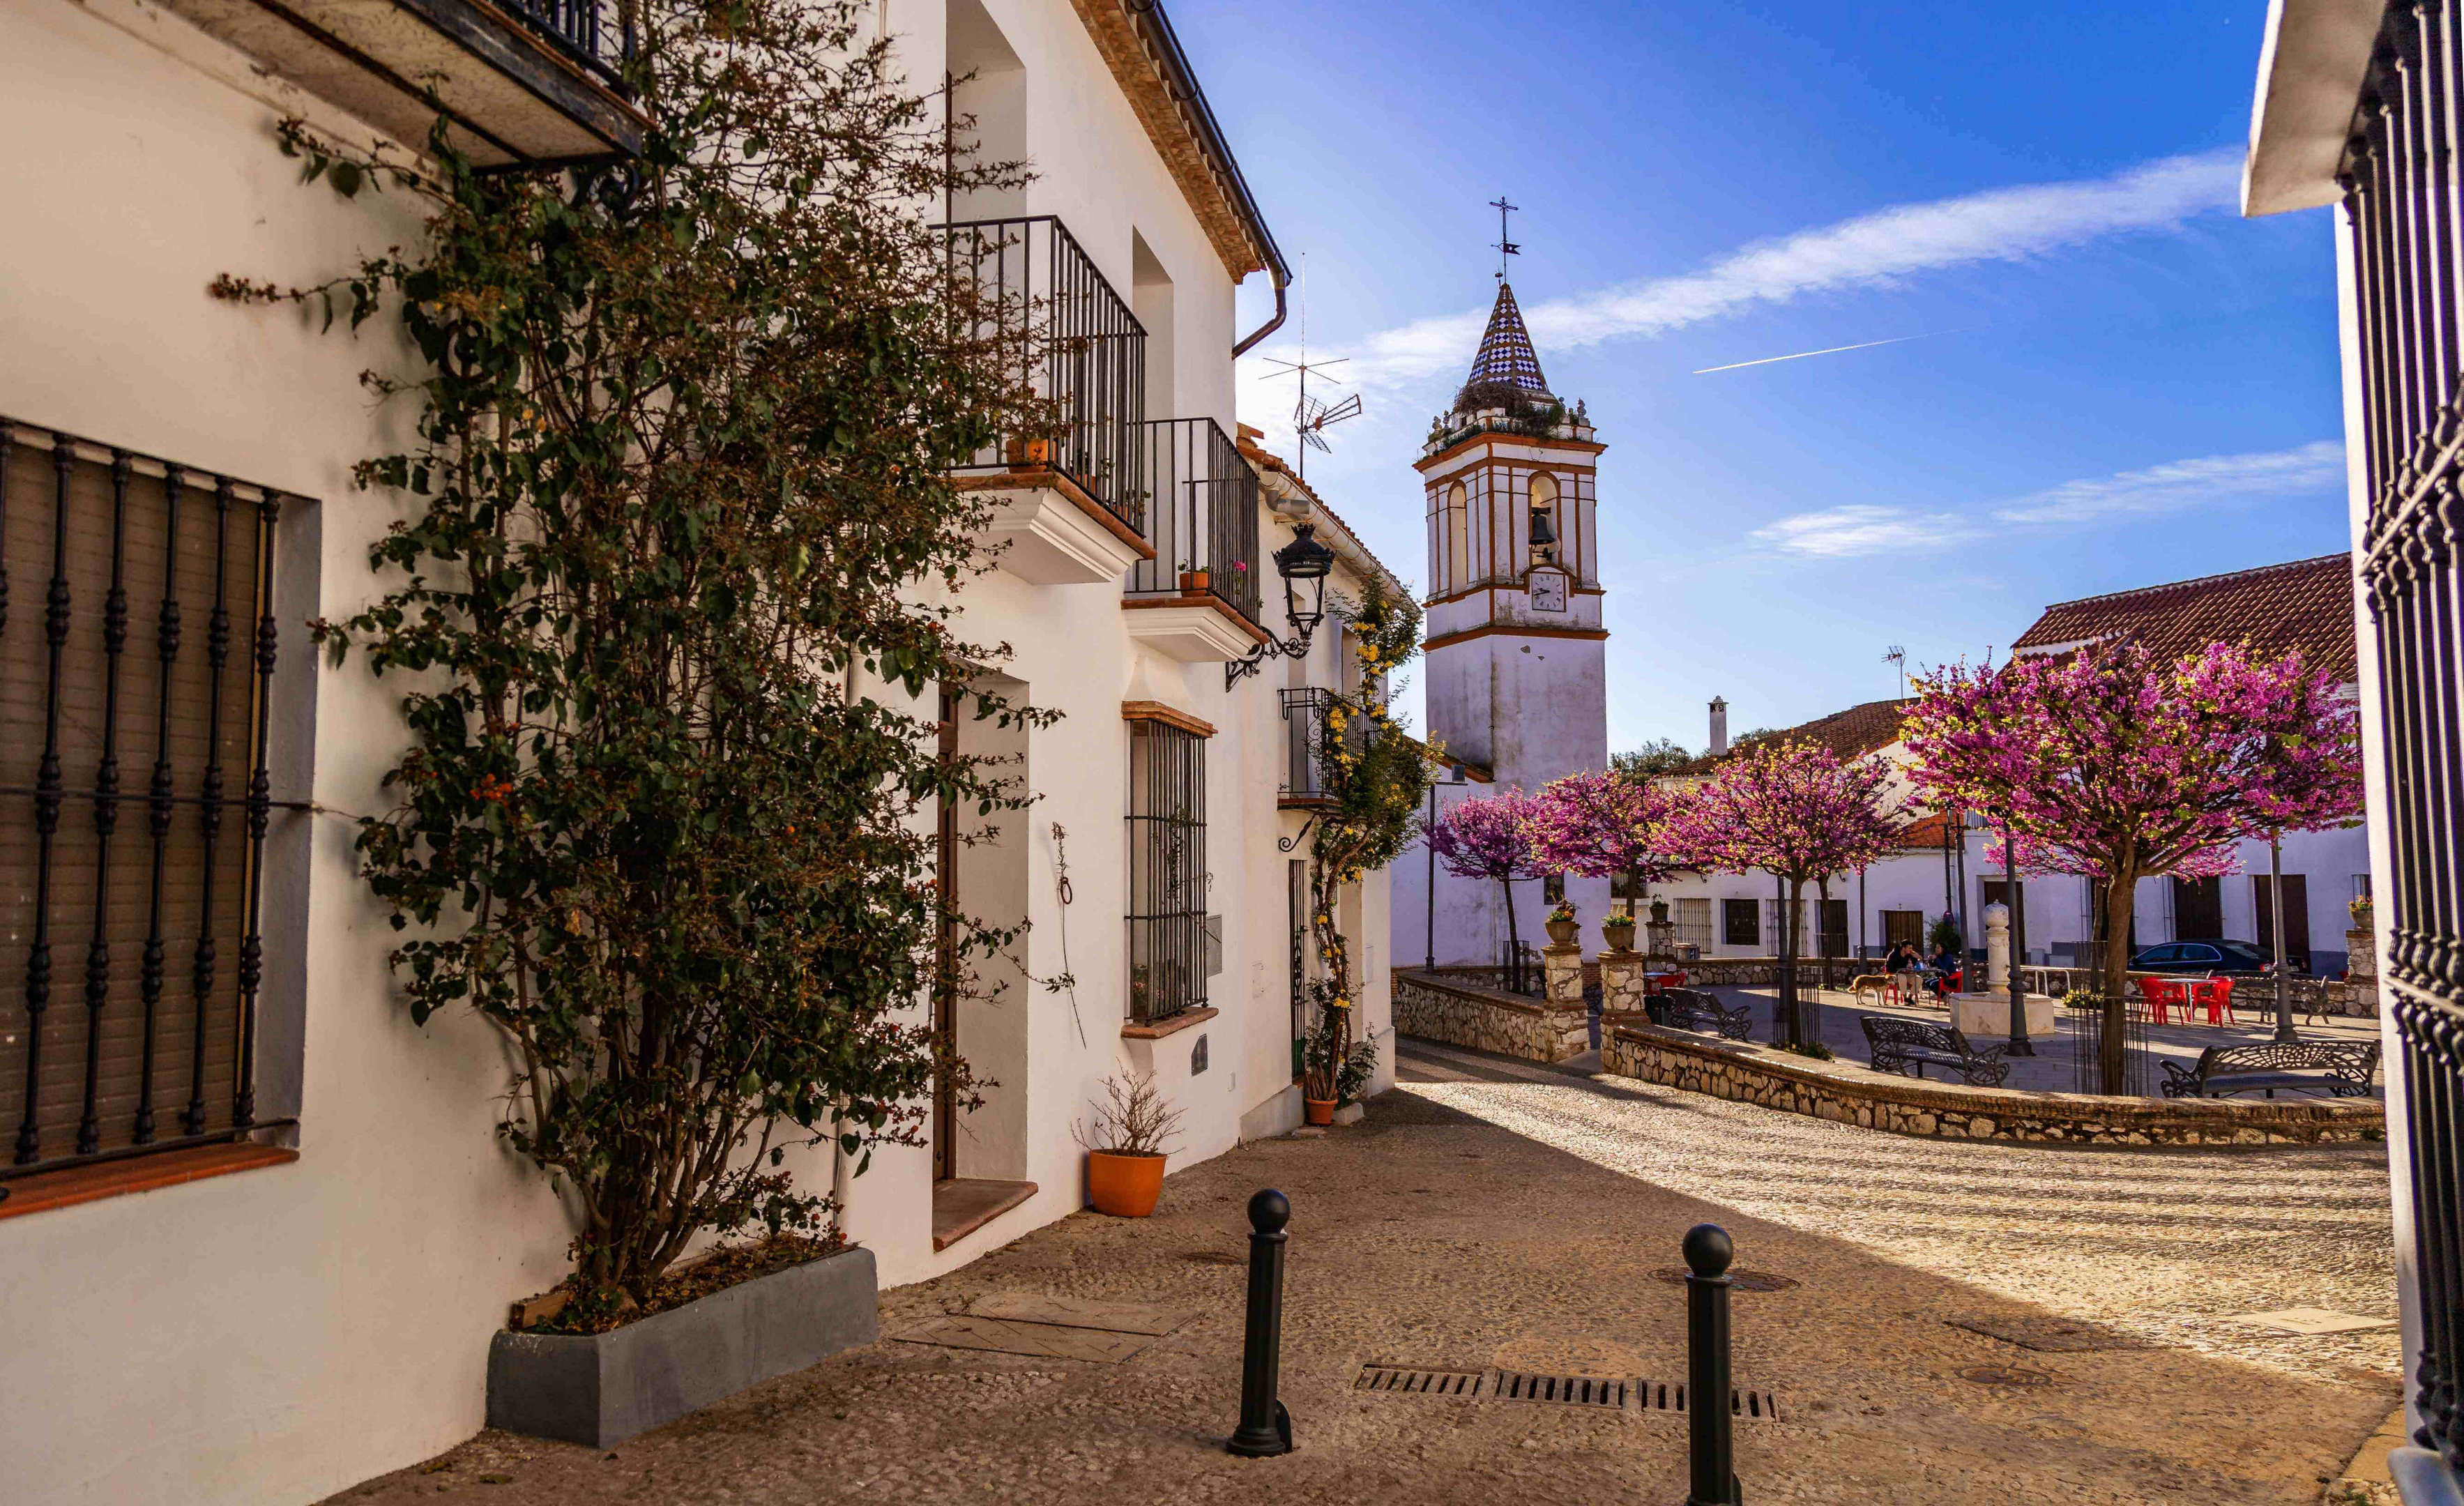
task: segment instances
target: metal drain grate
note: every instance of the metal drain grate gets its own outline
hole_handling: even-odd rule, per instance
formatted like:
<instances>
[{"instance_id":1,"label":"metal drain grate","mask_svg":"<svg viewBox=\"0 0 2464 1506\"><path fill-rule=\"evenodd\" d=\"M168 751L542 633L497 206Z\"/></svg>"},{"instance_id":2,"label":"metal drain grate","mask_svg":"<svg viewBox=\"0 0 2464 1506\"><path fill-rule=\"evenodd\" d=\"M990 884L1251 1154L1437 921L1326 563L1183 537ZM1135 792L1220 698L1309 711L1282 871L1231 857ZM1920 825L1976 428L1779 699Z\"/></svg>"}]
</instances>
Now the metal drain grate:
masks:
<instances>
[{"instance_id":1,"label":"metal drain grate","mask_svg":"<svg viewBox=\"0 0 2464 1506\"><path fill-rule=\"evenodd\" d=\"M1439 1368L1417 1368L1373 1362L1362 1365L1354 1388L1384 1393L1441 1396L1482 1401L1514 1401L1683 1417L1687 1409L1685 1385L1643 1379L1584 1377L1498 1370L1477 1371ZM1731 1391L1731 1414L1739 1422L1777 1422L1783 1420L1776 1393L1740 1387Z\"/></svg>"},{"instance_id":2,"label":"metal drain grate","mask_svg":"<svg viewBox=\"0 0 2464 1506\"><path fill-rule=\"evenodd\" d=\"M1627 1380L1569 1376L1554 1376L1527 1372L1495 1371L1492 1389L1495 1399L1621 1409L1627 1407L1635 1384Z\"/></svg>"},{"instance_id":3,"label":"metal drain grate","mask_svg":"<svg viewBox=\"0 0 2464 1506\"><path fill-rule=\"evenodd\" d=\"M1363 1365L1354 1388L1374 1391L1463 1397L1473 1397L1481 1394L1487 1377L1485 1372L1437 1369L1419 1369L1373 1363Z\"/></svg>"}]
</instances>

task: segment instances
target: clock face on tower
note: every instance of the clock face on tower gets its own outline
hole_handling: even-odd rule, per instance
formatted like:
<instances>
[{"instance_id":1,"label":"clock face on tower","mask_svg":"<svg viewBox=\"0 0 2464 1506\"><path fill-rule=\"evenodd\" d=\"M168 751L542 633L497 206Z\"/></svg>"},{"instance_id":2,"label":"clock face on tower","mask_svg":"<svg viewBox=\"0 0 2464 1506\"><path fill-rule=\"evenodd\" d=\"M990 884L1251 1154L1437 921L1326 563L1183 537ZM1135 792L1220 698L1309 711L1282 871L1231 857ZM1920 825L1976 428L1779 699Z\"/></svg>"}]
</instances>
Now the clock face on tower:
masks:
<instances>
[{"instance_id":1,"label":"clock face on tower","mask_svg":"<svg viewBox=\"0 0 2464 1506\"><path fill-rule=\"evenodd\" d=\"M1534 570L1529 578L1529 592L1531 609L1538 611L1564 612L1567 609L1568 578L1561 571Z\"/></svg>"}]
</instances>

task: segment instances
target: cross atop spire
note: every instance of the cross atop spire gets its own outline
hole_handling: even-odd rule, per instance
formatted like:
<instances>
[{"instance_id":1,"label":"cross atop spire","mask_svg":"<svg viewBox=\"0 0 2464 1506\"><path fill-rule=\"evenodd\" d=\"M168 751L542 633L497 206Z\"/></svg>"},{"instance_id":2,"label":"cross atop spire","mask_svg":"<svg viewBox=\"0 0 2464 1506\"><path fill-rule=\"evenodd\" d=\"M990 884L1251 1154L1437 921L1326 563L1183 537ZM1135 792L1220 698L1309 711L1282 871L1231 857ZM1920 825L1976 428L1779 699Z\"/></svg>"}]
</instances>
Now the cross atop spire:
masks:
<instances>
[{"instance_id":1,"label":"cross atop spire","mask_svg":"<svg viewBox=\"0 0 2464 1506\"><path fill-rule=\"evenodd\" d=\"M1488 203L1500 210L1501 224L1501 238L1493 247L1501 252L1500 270L1497 277L1502 285L1507 279L1507 258L1519 254L1519 245L1511 240L1507 216L1519 208L1512 205L1501 194L1500 199Z\"/></svg>"},{"instance_id":2,"label":"cross atop spire","mask_svg":"<svg viewBox=\"0 0 2464 1506\"><path fill-rule=\"evenodd\" d=\"M1553 402L1510 285L1501 278L1497 299L1465 385L1456 399L1459 410L1490 404L1476 401L1492 388L1507 388L1525 399Z\"/></svg>"}]
</instances>

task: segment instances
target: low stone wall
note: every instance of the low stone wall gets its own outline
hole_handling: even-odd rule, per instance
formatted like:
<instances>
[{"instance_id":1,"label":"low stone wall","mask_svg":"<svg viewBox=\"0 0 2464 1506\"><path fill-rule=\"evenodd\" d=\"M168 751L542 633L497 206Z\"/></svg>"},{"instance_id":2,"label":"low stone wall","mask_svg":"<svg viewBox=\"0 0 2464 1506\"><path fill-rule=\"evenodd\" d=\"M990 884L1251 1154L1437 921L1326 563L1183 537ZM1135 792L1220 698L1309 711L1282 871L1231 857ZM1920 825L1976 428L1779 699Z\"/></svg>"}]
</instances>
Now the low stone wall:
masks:
<instances>
[{"instance_id":1,"label":"low stone wall","mask_svg":"<svg viewBox=\"0 0 2464 1506\"><path fill-rule=\"evenodd\" d=\"M1435 973L1398 968L1391 972L1393 1023L1399 1033L1523 1059L1553 1064L1589 1051L1588 1009L1581 1005L1556 1006L1482 986L1481 974L1494 975L1494 969L1441 969Z\"/></svg>"},{"instance_id":2,"label":"low stone wall","mask_svg":"<svg viewBox=\"0 0 2464 1506\"><path fill-rule=\"evenodd\" d=\"M1841 1061L1823 1062L1748 1043L1733 1043L1621 1019L1605 1024L1602 1050L1603 1072L1716 1096L1908 1135L1939 1138L2117 1145L2305 1143L2384 1138L2386 1111L2378 1100L2303 1099L2176 1099L2122 1097L1961 1086L1879 1073Z\"/></svg>"}]
</instances>

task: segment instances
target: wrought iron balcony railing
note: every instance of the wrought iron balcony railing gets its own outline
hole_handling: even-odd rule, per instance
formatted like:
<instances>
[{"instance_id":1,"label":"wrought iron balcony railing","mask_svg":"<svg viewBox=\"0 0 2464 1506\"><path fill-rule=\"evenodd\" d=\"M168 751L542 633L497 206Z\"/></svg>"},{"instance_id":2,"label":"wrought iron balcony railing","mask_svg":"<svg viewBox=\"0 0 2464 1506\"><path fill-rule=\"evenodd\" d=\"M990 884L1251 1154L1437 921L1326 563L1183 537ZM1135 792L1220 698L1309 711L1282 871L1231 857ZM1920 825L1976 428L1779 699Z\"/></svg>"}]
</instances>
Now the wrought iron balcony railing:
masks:
<instances>
[{"instance_id":1,"label":"wrought iron balcony railing","mask_svg":"<svg viewBox=\"0 0 2464 1506\"><path fill-rule=\"evenodd\" d=\"M637 50L634 7L624 0L498 0L502 7L529 29L557 45L561 52L606 81L621 94L630 95L621 71Z\"/></svg>"},{"instance_id":2,"label":"wrought iron balcony railing","mask_svg":"<svg viewBox=\"0 0 2464 1506\"><path fill-rule=\"evenodd\" d=\"M947 226L951 277L963 289L979 335L1000 342L1016 378L1048 405L1048 426L1043 433L1005 434L959 470L977 472L1045 466L1067 477L1119 521L1144 536L1146 331L1059 219L1049 215L963 222Z\"/></svg>"},{"instance_id":3,"label":"wrought iron balcony railing","mask_svg":"<svg viewBox=\"0 0 2464 1506\"><path fill-rule=\"evenodd\" d=\"M1234 609L1246 622L1261 622L1258 476L1213 418L1155 420L1145 424L1143 471L1150 487L1149 514L1155 558L1133 565L1125 591L1130 597L1210 596Z\"/></svg>"}]
</instances>

